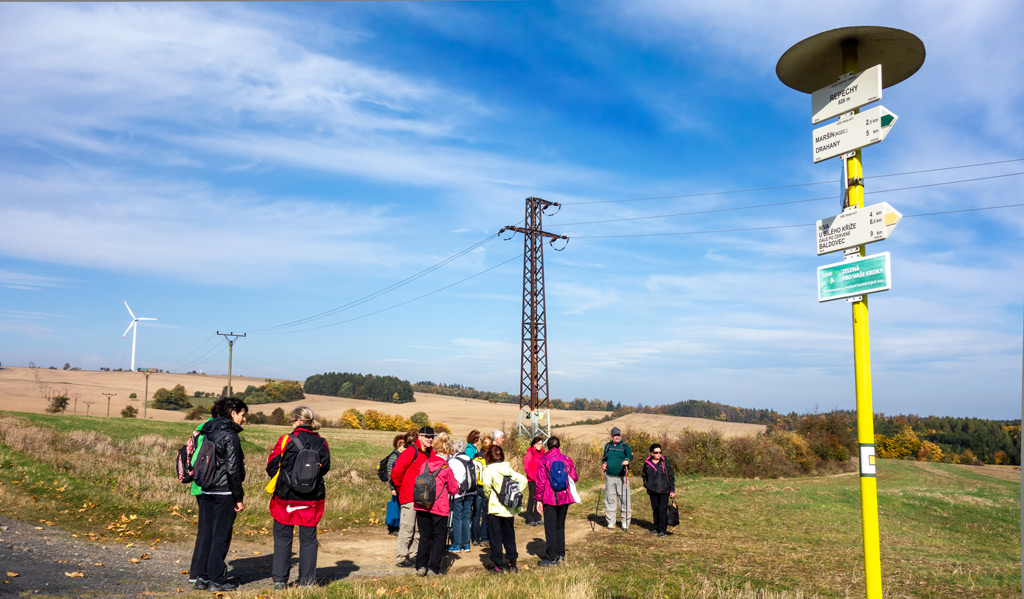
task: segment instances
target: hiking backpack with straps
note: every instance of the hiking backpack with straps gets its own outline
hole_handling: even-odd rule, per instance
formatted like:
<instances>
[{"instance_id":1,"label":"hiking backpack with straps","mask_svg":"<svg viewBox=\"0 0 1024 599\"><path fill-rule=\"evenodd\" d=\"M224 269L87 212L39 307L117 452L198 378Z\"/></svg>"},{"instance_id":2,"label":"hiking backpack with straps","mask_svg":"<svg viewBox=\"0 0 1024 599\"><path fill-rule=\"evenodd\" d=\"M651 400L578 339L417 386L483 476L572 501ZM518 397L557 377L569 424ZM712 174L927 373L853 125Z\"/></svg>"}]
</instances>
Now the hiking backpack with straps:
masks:
<instances>
[{"instance_id":1,"label":"hiking backpack with straps","mask_svg":"<svg viewBox=\"0 0 1024 599\"><path fill-rule=\"evenodd\" d=\"M523 503L523 496L518 482L508 475L503 475L501 485L498 491L498 499L500 504L510 509L516 509L522 507Z\"/></svg>"},{"instance_id":2,"label":"hiking backpack with straps","mask_svg":"<svg viewBox=\"0 0 1024 599\"><path fill-rule=\"evenodd\" d=\"M197 429L190 437L186 443L177 451L175 463L176 472L179 482L185 484L193 482L193 469L192 462L196 447L199 443L200 432Z\"/></svg>"},{"instance_id":3,"label":"hiking backpack with straps","mask_svg":"<svg viewBox=\"0 0 1024 599\"><path fill-rule=\"evenodd\" d=\"M380 460L377 471L378 477L381 482L388 482L390 481L387 465L388 467L388 462L391 458L398 450L393 450L393 451Z\"/></svg>"},{"instance_id":4,"label":"hiking backpack with straps","mask_svg":"<svg viewBox=\"0 0 1024 599\"><path fill-rule=\"evenodd\" d=\"M442 464L437 470L431 471L429 468L429 460L424 463L423 470L415 479L413 490L413 499L415 503L429 510L433 505L436 499L437 488L436 477L439 472L447 466Z\"/></svg>"},{"instance_id":5,"label":"hiking backpack with straps","mask_svg":"<svg viewBox=\"0 0 1024 599\"><path fill-rule=\"evenodd\" d=\"M320 475L321 466L320 462L319 447L315 450L302 444L297 434L291 433L291 439L298 449L298 453L287 476L287 483L289 488L300 493L310 493L314 491ZM320 448L326 442L321 440Z\"/></svg>"},{"instance_id":6,"label":"hiking backpack with straps","mask_svg":"<svg viewBox=\"0 0 1024 599\"><path fill-rule=\"evenodd\" d=\"M551 460L549 467L548 476L550 487L557 492L567 489L569 485L569 479L567 470L565 464L562 460Z\"/></svg>"},{"instance_id":7,"label":"hiking backpack with straps","mask_svg":"<svg viewBox=\"0 0 1024 599\"><path fill-rule=\"evenodd\" d=\"M466 474L464 480L460 483L459 494L463 495L476 492L478 488L478 478L476 472L476 467L473 459L469 458L463 451L450 458L457 460L465 466ZM465 457L466 459L459 458L461 456Z\"/></svg>"},{"instance_id":8,"label":"hiking backpack with straps","mask_svg":"<svg viewBox=\"0 0 1024 599\"><path fill-rule=\"evenodd\" d=\"M200 488L204 489L214 485L217 478L218 463L215 443L208 440L204 439L195 455L192 468L192 476L193 480Z\"/></svg>"}]
</instances>

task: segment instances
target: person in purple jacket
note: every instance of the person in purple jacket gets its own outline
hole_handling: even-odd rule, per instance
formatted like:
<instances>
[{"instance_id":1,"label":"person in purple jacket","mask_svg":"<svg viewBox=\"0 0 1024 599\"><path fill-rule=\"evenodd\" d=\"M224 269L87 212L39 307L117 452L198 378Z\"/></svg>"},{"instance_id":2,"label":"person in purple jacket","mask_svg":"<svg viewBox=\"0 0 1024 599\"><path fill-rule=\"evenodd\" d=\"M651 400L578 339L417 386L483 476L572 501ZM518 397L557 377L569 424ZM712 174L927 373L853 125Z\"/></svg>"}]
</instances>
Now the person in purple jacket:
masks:
<instances>
[{"instance_id":1,"label":"person in purple jacket","mask_svg":"<svg viewBox=\"0 0 1024 599\"><path fill-rule=\"evenodd\" d=\"M553 435L546 442L547 452L538 459L536 485L537 512L541 512L542 505L546 542L546 558L539 561L538 566L553 566L565 561L565 521L569 506L575 502L569 486L579 480L573 461L560 452L560 439Z\"/></svg>"}]
</instances>

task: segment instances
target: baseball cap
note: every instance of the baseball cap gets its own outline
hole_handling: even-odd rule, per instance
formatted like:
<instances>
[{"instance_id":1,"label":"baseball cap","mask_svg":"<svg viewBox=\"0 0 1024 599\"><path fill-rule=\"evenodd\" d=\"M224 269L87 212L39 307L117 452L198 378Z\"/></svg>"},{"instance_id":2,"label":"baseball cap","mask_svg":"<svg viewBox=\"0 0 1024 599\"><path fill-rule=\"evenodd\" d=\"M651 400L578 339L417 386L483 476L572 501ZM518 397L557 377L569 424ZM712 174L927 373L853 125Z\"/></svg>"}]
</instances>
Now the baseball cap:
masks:
<instances>
[{"instance_id":1,"label":"baseball cap","mask_svg":"<svg viewBox=\"0 0 1024 599\"><path fill-rule=\"evenodd\" d=\"M427 437L431 438L435 437L435 433L434 429L430 426L424 426L420 428L419 433Z\"/></svg>"},{"instance_id":2,"label":"baseball cap","mask_svg":"<svg viewBox=\"0 0 1024 599\"><path fill-rule=\"evenodd\" d=\"M613 427L610 432L612 436L619 435L622 433L618 427Z\"/></svg>"}]
</instances>

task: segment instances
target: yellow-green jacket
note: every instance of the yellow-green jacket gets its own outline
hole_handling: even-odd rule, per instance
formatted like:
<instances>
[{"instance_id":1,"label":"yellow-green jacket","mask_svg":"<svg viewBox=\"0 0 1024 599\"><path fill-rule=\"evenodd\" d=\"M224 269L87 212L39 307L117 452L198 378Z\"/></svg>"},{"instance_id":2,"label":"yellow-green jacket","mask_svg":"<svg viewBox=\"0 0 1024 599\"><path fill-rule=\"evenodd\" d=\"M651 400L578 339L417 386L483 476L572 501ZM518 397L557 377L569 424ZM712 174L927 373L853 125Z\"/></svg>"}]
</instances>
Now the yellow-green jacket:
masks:
<instances>
[{"instance_id":1,"label":"yellow-green jacket","mask_svg":"<svg viewBox=\"0 0 1024 599\"><path fill-rule=\"evenodd\" d=\"M488 514L503 517L512 517L522 511L522 507L510 510L499 502L498 495L504 475L511 476L519 485L524 497L524 506L527 500L528 488L528 480L524 475L514 471L509 462L491 463L483 470L482 479L484 493L488 500Z\"/></svg>"}]
</instances>

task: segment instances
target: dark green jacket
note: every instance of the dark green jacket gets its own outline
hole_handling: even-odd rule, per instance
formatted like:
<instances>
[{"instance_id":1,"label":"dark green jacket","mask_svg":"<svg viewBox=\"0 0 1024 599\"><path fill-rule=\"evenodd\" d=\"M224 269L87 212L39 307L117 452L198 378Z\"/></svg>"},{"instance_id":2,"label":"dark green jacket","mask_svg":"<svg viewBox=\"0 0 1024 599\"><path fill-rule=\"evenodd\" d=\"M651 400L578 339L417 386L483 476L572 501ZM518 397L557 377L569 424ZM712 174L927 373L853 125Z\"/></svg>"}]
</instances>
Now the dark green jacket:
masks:
<instances>
[{"instance_id":1,"label":"dark green jacket","mask_svg":"<svg viewBox=\"0 0 1024 599\"><path fill-rule=\"evenodd\" d=\"M602 458L602 464L607 464L606 471L607 476L620 477L626 474L626 468L623 467L623 461L627 460L632 463L633 456L629 444L624 442L614 443L609 441L604 447Z\"/></svg>"}]
</instances>

